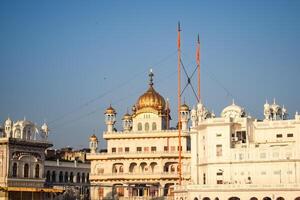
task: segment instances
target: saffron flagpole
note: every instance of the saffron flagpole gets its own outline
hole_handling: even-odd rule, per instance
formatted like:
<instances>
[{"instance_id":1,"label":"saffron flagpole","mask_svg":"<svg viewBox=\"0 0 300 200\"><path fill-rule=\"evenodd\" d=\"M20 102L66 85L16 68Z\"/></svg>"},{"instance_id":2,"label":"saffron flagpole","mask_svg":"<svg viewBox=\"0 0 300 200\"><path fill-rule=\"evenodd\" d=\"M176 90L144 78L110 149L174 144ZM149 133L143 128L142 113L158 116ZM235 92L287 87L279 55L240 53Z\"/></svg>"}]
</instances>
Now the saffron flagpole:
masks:
<instances>
[{"instance_id":1,"label":"saffron flagpole","mask_svg":"<svg viewBox=\"0 0 300 200\"><path fill-rule=\"evenodd\" d=\"M180 32L180 22L178 22L178 37L177 41L178 57L178 149L179 154L178 165L179 185L181 185L182 177L182 171L181 154L181 117L180 113L181 101L181 49Z\"/></svg>"}]
</instances>

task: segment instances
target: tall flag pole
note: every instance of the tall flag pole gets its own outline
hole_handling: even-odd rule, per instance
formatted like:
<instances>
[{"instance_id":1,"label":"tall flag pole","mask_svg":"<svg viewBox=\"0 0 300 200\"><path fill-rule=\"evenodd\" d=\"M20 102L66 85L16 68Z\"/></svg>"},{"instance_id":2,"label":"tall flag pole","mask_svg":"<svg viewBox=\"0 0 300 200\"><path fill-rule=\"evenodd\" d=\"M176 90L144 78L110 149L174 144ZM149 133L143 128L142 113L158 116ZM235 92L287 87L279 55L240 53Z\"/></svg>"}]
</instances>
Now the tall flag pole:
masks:
<instances>
[{"instance_id":1,"label":"tall flag pole","mask_svg":"<svg viewBox=\"0 0 300 200\"><path fill-rule=\"evenodd\" d=\"M198 71L197 69L198 73L198 100L199 102L201 97L200 92L200 42L199 35L198 33L197 41L196 56L197 67Z\"/></svg>"},{"instance_id":2,"label":"tall flag pole","mask_svg":"<svg viewBox=\"0 0 300 200\"><path fill-rule=\"evenodd\" d=\"M177 28L178 34L177 44L178 52L178 140L179 156L178 167L179 181L179 185L181 185L182 179L182 171L181 154L182 149L181 144L181 117L180 113L181 101L181 64L181 55L180 32L180 22L178 22L178 30Z\"/></svg>"}]
</instances>

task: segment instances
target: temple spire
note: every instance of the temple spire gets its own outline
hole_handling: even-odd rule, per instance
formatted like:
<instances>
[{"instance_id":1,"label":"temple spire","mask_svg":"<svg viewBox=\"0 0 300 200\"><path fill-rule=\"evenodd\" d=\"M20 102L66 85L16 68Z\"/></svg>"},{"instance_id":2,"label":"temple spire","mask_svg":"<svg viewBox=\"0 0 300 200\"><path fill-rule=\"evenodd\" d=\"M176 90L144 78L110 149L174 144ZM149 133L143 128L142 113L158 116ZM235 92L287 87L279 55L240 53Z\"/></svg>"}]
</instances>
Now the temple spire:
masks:
<instances>
[{"instance_id":1,"label":"temple spire","mask_svg":"<svg viewBox=\"0 0 300 200\"><path fill-rule=\"evenodd\" d=\"M152 88L153 84L153 77L154 75L152 69L150 69L149 78L149 84Z\"/></svg>"}]
</instances>

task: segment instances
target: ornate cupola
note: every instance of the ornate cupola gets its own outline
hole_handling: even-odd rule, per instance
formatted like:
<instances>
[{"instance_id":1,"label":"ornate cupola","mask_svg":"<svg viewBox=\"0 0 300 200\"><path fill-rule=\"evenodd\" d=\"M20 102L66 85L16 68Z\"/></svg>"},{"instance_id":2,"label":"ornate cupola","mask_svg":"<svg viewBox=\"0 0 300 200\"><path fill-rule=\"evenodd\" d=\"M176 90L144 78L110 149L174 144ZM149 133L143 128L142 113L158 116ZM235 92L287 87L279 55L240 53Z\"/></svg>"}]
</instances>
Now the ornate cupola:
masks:
<instances>
[{"instance_id":1,"label":"ornate cupola","mask_svg":"<svg viewBox=\"0 0 300 200\"><path fill-rule=\"evenodd\" d=\"M122 121L123 119L123 127L124 131L130 131L132 128L132 117L128 112L123 116Z\"/></svg>"},{"instance_id":2,"label":"ornate cupola","mask_svg":"<svg viewBox=\"0 0 300 200\"><path fill-rule=\"evenodd\" d=\"M189 106L184 103L185 104L181 105L180 110L180 114L181 122L182 126L181 127L183 131L189 130L188 129L188 122L190 118L190 111Z\"/></svg>"},{"instance_id":3,"label":"ornate cupola","mask_svg":"<svg viewBox=\"0 0 300 200\"><path fill-rule=\"evenodd\" d=\"M8 117L4 124L4 130L6 137L11 137L12 130L13 124L12 120Z\"/></svg>"},{"instance_id":4,"label":"ornate cupola","mask_svg":"<svg viewBox=\"0 0 300 200\"><path fill-rule=\"evenodd\" d=\"M116 114L117 114L114 108L110 105L106 110L104 114L105 114L105 122L107 126L107 132L113 132L114 128L114 125L116 121Z\"/></svg>"},{"instance_id":5,"label":"ornate cupola","mask_svg":"<svg viewBox=\"0 0 300 200\"><path fill-rule=\"evenodd\" d=\"M96 153L96 152L98 148L98 139L94 133L89 139L90 139L89 148L90 146L90 152L92 153Z\"/></svg>"}]
</instances>

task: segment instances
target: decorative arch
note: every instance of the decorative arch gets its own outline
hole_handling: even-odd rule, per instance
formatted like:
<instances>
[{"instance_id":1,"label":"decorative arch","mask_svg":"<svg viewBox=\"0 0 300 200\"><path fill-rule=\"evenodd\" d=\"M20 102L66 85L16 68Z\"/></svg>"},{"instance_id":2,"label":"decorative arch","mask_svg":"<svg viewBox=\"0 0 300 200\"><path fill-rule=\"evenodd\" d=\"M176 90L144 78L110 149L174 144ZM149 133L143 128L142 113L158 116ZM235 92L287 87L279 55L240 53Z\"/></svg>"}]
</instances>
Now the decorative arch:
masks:
<instances>
[{"instance_id":1,"label":"decorative arch","mask_svg":"<svg viewBox=\"0 0 300 200\"><path fill-rule=\"evenodd\" d=\"M251 197L250 200L257 200L259 199L255 197Z\"/></svg>"},{"instance_id":2,"label":"decorative arch","mask_svg":"<svg viewBox=\"0 0 300 200\"><path fill-rule=\"evenodd\" d=\"M130 163L129 168L129 172L132 173L136 173L137 171L137 163Z\"/></svg>"},{"instance_id":3,"label":"decorative arch","mask_svg":"<svg viewBox=\"0 0 300 200\"><path fill-rule=\"evenodd\" d=\"M153 173L156 172L157 164L156 162L151 162L153 163L150 163L151 172Z\"/></svg>"},{"instance_id":4,"label":"decorative arch","mask_svg":"<svg viewBox=\"0 0 300 200\"><path fill-rule=\"evenodd\" d=\"M196 198L195 196L194 200L198 200L197 196Z\"/></svg>"},{"instance_id":5,"label":"decorative arch","mask_svg":"<svg viewBox=\"0 0 300 200\"><path fill-rule=\"evenodd\" d=\"M300 196L298 197L296 197L295 200L300 200Z\"/></svg>"},{"instance_id":6,"label":"decorative arch","mask_svg":"<svg viewBox=\"0 0 300 200\"><path fill-rule=\"evenodd\" d=\"M166 162L164 165L164 172L170 172L172 173L176 172L176 168L178 167L176 167L178 163L176 162Z\"/></svg>"},{"instance_id":7,"label":"decorative arch","mask_svg":"<svg viewBox=\"0 0 300 200\"><path fill-rule=\"evenodd\" d=\"M240 200L240 198L236 197L231 197L227 200Z\"/></svg>"},{"instance_id":8,"label":"decorative arch","mask_svg":"<svg viewBox=\"0 0 300 200\"><path fill-rule=\"evenodd\" d=\"M148 172L147 162L146 164L146 162L142 162L141 164L140 162L140 172L145 173L143 172Z\"/></svg>"},{"instance_id":9,"label":"decorative arch","mask_svg":"<svg viewBox=\"0 0 300 200\"><path fill-rule=\"evenodd\" d=\"M209 197L205 197L201 200L210 200L210 198Z\"/></svg>"},{"instance_id":10,"label":"decorative arch","mask_svg":"<svg viewBox=\"0 0 300 200\"><path fill-rule=\"evenodd\" d=\"M112 167L112 173L122 173L123 172L123 163L114 163ZM121 169L122 171L122 172L120 171Z\"/></svg>"},{"instance_id":11,"label":"decorative arch","mask_svg":"<svg viewBox=\"0 0 300 200\"><path fill-rule=\"evenodd\" d=\"M269 197L264 197L263 200L273 200Z\"/></svg>"},{"instance_id":12,"label":"decorative arch","mask_svg":"<svg viewBox=\"0 0 300 200\"><path fill-rule=\"evenodd\" d=\"M275 200L286 200L282 197L279 197Z\"/></svg>"}]
</instances>

